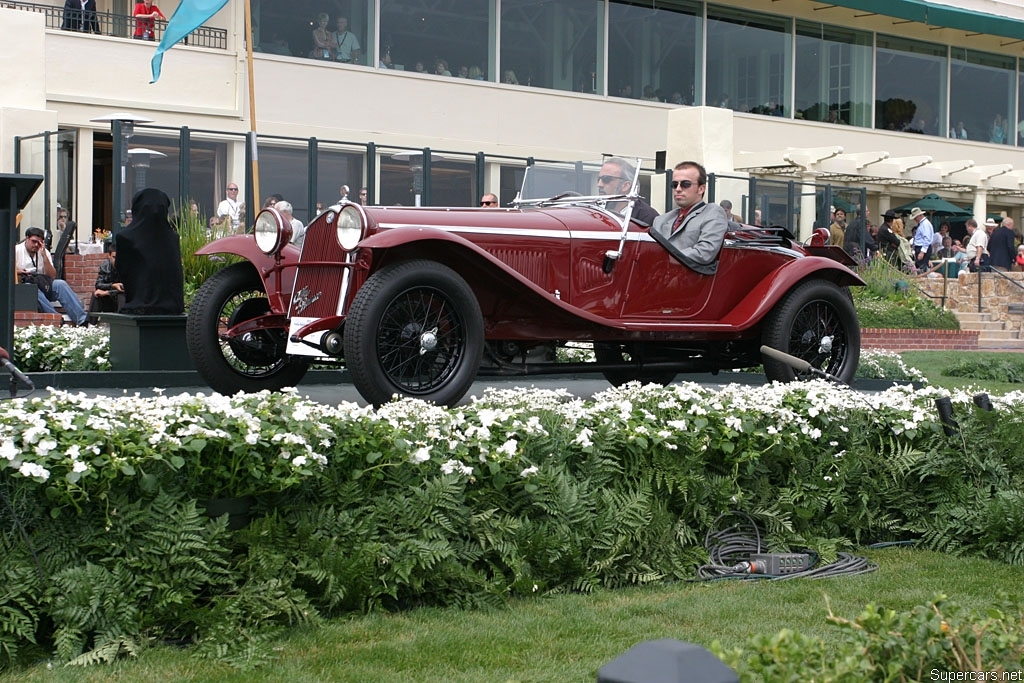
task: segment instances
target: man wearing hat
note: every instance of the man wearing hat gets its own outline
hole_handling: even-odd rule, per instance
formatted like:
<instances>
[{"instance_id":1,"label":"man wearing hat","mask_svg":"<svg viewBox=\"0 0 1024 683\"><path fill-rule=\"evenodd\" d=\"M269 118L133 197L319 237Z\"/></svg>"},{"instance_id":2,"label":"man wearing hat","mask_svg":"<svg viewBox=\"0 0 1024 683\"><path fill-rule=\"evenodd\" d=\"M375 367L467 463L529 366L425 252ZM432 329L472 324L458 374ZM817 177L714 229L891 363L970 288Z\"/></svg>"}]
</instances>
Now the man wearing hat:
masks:
<instances>
[{"instance_id":1,"label":"man wearing hat","mask_svg":"<svg viewBox=\"0 0 1024 683\"><path fill-rule=\"evenodd\" d=\"M892 222L896 218L896 214L891 210L887 210L882 214L883 221L882 225L878 228L876 239L879 249L887 260L891 263L898 264L898 252L900 244L898 237L894 233L892 227Z\"/></svg>"},{"instance_id":2,"label":"man wearing hat","mask_svg":"<svg viewBox=\"0 0 1024 683\"><path fill-rule=\"evenodd\" d=\"M924 272L928 267L929 256L934 238L934 228L924 212L918 206L911 209L910 218L916 222L917 226L914 233L913 246L915 265L919 272Z\"/></svg>"},{"instance_id":3,"label":"man wearing hat","mask_svg":"<svg viewBox=\"0 0 1024 683\"><path fill-rule=\"evenodd\" d=\"M992 230L989 240L988 250L991 258L991 267L995 270L1006 272L1012 269L1016 255L1015 235L1014 235L1012 219L1006 217L999 225Z\"/></svg>"}]
</instances>

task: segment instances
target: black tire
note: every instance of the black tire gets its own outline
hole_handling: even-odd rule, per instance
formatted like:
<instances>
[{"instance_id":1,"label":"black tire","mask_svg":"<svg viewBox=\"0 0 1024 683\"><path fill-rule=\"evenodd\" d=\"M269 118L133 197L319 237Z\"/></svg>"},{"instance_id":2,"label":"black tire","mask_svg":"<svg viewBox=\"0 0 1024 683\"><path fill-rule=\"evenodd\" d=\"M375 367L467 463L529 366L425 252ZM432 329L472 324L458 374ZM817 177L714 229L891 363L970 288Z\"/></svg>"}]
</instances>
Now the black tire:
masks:
<instances>
[{"instance_id":1,"label":"black tire","mask_svg":"<svg viewBox=\"0 0 1024 683\"><path fill-rule=\"evenodd\" d=\"M189 309L186 331L186 340L195 369L211 388L223 394L268 390L275 391L298 384L307 371L310 361L306 357L285 355L288 329L263 331L233 340L221 339L226 330L242 322L270 312L270 307L260 278L250 263L238 263L222 269L209 278L197 292Z\"/></svg>"},{"instance_id":2,"label":"black tire","mask_svg":"<svg viewBox=\"0 0 1024 683\"><path fill-rule=\"evenodd\" d=\"M606 380L615 387L621 386L631 381L637 381L643 384L656 383L654 384L669 385L675 378L678 373L668 370L653 370L639 371L631 369L623 369L619 370L608 370L601 372ZM632 343L604 342L595 342L594 346L595 358L598 363L617 363L630 360L637 351Z\"/></svg>"},{"instance_id":3,"label":"black tire","mask_svg":"<svg viewBox=\"0 0 1024 683\"><path fill-rule=\"evenodd\" d=\"M432 261L416 260L390 264L370 277L355 296L344 326L344 356L353 384L366 400L379 406L398 394L450 406L456 404L469 389L479 370L483 349L483 318L473 290L454 270Z\"/></svg>"},{"instance_id":4,"label":"black tire","mask_svg":"<svg viewBox=\"0 0 1024 683\"><path fill-rule=\"evenodd\" d=\"M860 331L858 319L848 288L823 280L810 280L799 285L789 292L768 315L762 333L762 344L806 361L814 367L836 377L846 383L853 381L859 363L860 345ZM794 369L785 363L765 357L763 363L768 380L788 382L798 379L811 379L810 374L798 376Z\"/></svg>"}]
</instances>

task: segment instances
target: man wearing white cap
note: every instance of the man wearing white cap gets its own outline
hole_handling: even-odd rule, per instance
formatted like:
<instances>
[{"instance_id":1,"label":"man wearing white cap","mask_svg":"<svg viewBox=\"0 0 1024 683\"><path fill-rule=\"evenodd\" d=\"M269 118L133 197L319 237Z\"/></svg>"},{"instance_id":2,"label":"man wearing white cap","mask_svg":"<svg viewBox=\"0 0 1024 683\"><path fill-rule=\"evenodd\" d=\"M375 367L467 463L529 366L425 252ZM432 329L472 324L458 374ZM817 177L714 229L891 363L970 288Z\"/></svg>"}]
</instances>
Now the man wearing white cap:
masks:
<instances>
[{"instance_id":1,"label":"man wearing white cap","mask_svg":"<svg viewBox=\"0 0 1024 683\"><path fill-rule=\"evenodd\" d=\"M917 226L914 233L913 243L915 266L919 272L924 272L928 267L929 256L934 238L934 229L931 223L922 210L918 207L914 207L911 211L910 218L916 222Z\"/></svg>"}]
</instances>

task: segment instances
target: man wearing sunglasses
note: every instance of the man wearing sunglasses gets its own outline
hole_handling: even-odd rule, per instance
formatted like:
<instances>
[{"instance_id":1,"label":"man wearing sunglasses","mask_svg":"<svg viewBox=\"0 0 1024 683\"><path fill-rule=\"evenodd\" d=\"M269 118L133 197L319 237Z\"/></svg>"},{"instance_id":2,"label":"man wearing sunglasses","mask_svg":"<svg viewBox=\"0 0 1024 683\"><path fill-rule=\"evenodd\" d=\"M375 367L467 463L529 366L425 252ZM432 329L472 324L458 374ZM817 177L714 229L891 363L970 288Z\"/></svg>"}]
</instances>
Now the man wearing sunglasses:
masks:
<instances>
[{"instance_id":1,"label":"man wearing sunglasses","mask_svg":"<svg viewBox=\"0 0 1024 683\"><path fill-rule=\"evenodd\" d=\"M39 287L37 297L39 311L45 313L57 313L50 301L59 301L73 324L81 326L87 323L87 314L77 296L65 280L56 278L56 271L49 253L44 246L44 231L37 227L30 227L25 232L25 240L15 246L15 268L20 282L32 282L36 273L44 275L51 280L49 292L44 292L44 286Z\"/></svg>"},{"instance_id":2,"label":"man wearing sunglasses","mask_svg":"<svg viewBox=\"0 0 1024 683\"><path fill-rule=\"evenodd\" d=\"M485 193L481 198L480 202L480 206L486 208L498 208L498 199L496 195L492 193Z\"/></svg>"},{"instance_id":3,"label":"man wearing sunglasses","mask_svg":"<svg viewBox=\"0 0 1024 683\"><path fill-rule=\"evenodd\" d=\"M703 166L694 161L684 161L674 166L671 184L674 202L677 208L659 216L653 223L651 235L685 265L700 273L709 275L716 273L718 255L722 246L729 222L723 208L717 204L709 204L704 201L707 184L707 173Z\"/></svg>"},{"instance_id":4,"label":"man wearing sunglasses","mask_svg":"<svg viewBox=\"0 0 1024 683\"><path fill-rule=\"evenodd\" d=\"M605 161L602 166L597 181L598 195L625 195L630 192L635 172L634 166L622 158L612 157ZM638 197L630 217L648 226L652 225L658 214L655 209ZM607 208L624 216L628 203L627 201L615 201L606 203Z\"/></svg>"}]
</instances>

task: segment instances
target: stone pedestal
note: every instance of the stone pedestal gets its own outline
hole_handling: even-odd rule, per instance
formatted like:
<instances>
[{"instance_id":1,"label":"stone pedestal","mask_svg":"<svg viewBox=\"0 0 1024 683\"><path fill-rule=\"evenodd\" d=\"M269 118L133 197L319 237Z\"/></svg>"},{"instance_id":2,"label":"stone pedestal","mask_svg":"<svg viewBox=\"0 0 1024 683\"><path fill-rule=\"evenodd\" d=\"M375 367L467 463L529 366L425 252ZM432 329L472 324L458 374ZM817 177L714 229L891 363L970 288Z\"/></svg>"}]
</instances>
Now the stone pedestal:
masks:
<instances>
[{"instance_id":1,"label":"stone pedestal","mask_svg":"<svg viewBox=\"0 0 1024 683\"><path fill-rule=\"evenodd\" d=\"M111 370L118 371L193 370L192 364L185 341L186 315L131 315L115 313L100 313L96 316L110 327L110 352Z\"/></svg>"}]
</instances>

